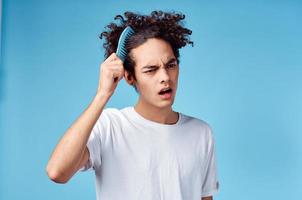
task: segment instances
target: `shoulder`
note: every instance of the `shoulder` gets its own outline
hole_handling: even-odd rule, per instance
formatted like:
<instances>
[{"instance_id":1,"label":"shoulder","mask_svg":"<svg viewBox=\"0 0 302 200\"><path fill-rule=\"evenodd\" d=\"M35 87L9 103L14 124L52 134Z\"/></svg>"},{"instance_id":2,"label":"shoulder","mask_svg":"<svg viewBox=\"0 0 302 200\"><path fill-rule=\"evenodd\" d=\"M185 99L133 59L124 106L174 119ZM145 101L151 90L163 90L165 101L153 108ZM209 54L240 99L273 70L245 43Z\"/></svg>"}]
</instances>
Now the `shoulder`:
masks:
<instances>
[{"instance_id":1,"label":"shoulder","mask_svg":"<svg viewBox=\"0 0 302 200\"><path fill-rule=\"evenodd\" d=\"M186 124L188 124L192 126L196 126L203 129L208 130L206 131L211 131L212 129L210 124L206 121L202 119L195 117L185 114L181 113L183 123Z\"/></svg>"},{"instance_id":2,"label":"shoulder","mask_svg":"<svg viewBox=\"0 0 302 200\"><path fill-rule=\"evenodd\" d=\"M99 117L97 121L97 124L100 125L100 124L104 126L104 125L108 126L114 121L119 118L120 112L118 109L114 108L104 108Z\"/></svg>"},{"instance_id":3,"label":"shoulder","mask_svg":"<svg viewBox=\"0 0 302 200\"><path fill-rule=\"evenodd\" d=\"M110 118L115 117L120 117L122 115L123 111L123 109L121 109L109 107L110 108L107 108L103 109L103 110L102 114L105 115Z\"/></svg>"},{"instance_id":4,"label":"shoulder","mask_svg":"<svg viewBox=\"0 0 302 200\"><path fill-rule=\"evenodd\" d=\"M185 117L188 124L189 123L194 124L194 126L198 128L197 130L200 140L199 139L202 148L202 152L204 152L204 155L208 155L212 153L214 149L215 145L215 140L212 127L209 123L202 119L186 115Z\"/></svg>"},{"instance_id":5,"label":"shoulder","mask_svg":"<svg viewBox=\"0 0 302 200\"><path fill-rule=\"evenodd\" d=\"M127 107L121 109L109 107L104 109L101 115L104 115L100 117L102 118L106 118L111 123L120 123L125 122L125 120L129 114L129 108Z\"/></svg>"},{"instance_id":6,"label":"shoulder","mask_svg":"<svg viewBox=\"0 0 302 200\"><path fill-rule=\"evenodd\" d=\"M195 117L185 114L181 113L182 117L183 124L188 126L191 128L197 129L199 133L201 133L203 137L206 141L212 140L213 138L213 130L211 125L206 121L200 118Z\"/></svg>"}]
</instances>

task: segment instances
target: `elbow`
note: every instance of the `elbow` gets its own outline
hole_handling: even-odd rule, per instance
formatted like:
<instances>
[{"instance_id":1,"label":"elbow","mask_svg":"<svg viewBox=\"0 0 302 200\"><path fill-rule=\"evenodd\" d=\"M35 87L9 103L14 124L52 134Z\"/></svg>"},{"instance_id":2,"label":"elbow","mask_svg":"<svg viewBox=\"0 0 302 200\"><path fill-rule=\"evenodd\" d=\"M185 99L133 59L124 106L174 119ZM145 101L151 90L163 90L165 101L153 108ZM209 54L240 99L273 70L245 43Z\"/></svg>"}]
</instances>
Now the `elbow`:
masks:
<instances>
[{"instance_id":1,"label":"elbow","mask_svg":"<svg viewBox=\"0 0 302 200\"><path fill-rule=\"evenodd\" d=\"M46 170L47 175L53 182L63 184L67 183L69 179L64 176L63 173L59 172L59 170L55 169L51 168L53 167L48 166L47 165Z\"/></svg>"}]
</instances>

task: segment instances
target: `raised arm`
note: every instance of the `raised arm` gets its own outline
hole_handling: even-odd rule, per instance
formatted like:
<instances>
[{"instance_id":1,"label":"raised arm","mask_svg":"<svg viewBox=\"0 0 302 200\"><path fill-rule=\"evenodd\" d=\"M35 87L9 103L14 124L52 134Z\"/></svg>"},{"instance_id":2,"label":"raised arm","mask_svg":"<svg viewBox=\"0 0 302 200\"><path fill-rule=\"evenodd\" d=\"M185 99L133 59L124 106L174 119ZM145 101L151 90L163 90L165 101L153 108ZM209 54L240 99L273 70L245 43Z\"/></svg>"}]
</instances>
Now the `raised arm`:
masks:
<instances>
[{"instance_id":1,"label":"raised arm","mask_svg":"<svg viewBox=\"0 0 302 200\"><path fill-rule=\"evenodd\" d=\"M113 53L101 64L99 84L97 93L93 100L88 107L64 134L55 148L47 164L46 171L50 179L58 183L65 183L88 161L89 155L88 149L86 145L93 127L101 114L106 104L112 95L119 81L123 78L124 72L122 61ZM116 77L117 81L113 81Z\"/></svg>"}]
</instances>

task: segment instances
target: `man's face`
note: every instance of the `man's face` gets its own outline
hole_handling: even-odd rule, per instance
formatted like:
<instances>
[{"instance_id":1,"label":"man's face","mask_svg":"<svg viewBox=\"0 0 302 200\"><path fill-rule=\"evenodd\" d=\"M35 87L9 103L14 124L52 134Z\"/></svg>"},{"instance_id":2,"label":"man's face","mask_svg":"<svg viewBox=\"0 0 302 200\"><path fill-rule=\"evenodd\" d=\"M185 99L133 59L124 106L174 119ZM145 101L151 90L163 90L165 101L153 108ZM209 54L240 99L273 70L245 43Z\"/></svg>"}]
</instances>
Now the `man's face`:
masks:
<instances>
[{"instance_id":1,"label":"man's face","mask_svg":"<svg viewBox=\"0 0 302 200\"><path fill-rule=\"evenodd\" d=\"M132 57L136 63L135 68L135 72L136 80L134 82L140 94L139 101L143 101L144 105L152 106L156 107L161 108L171 107L174 101L175 96L177 88L179 68L177 60L169 43L161 39L151 38L141 45L131 50ZM172 89L167 92L161 93L160 91L168 88Z\"/></svg>"}]
</instances>

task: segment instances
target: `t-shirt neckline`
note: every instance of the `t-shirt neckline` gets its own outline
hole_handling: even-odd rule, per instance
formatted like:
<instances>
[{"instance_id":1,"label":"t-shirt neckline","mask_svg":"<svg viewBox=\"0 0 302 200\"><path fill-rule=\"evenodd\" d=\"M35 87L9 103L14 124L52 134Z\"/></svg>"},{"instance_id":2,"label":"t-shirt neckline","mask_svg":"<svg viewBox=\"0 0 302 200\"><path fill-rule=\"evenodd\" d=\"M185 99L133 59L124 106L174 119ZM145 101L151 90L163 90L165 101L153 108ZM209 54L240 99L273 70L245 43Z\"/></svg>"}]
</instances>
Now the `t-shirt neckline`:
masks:
<instances>
[{"instance_id":1,"label":"t-shirt neckline","mask_svg":"<svg viewBox=\"0 0 302 200\"><path fill-rule=\"evenodd\" d=\"M177 112L179 117L178 118L177 122L173 124L164 124L147 119L141 115L135 110L133 106L129 107L128 108L131 113L134 118L135 116L135 119L145 124L148 124L153 126L162 127L174 127L178 126L181 122L183 117L181 112Z\"/></svg>"}]
</instances>

